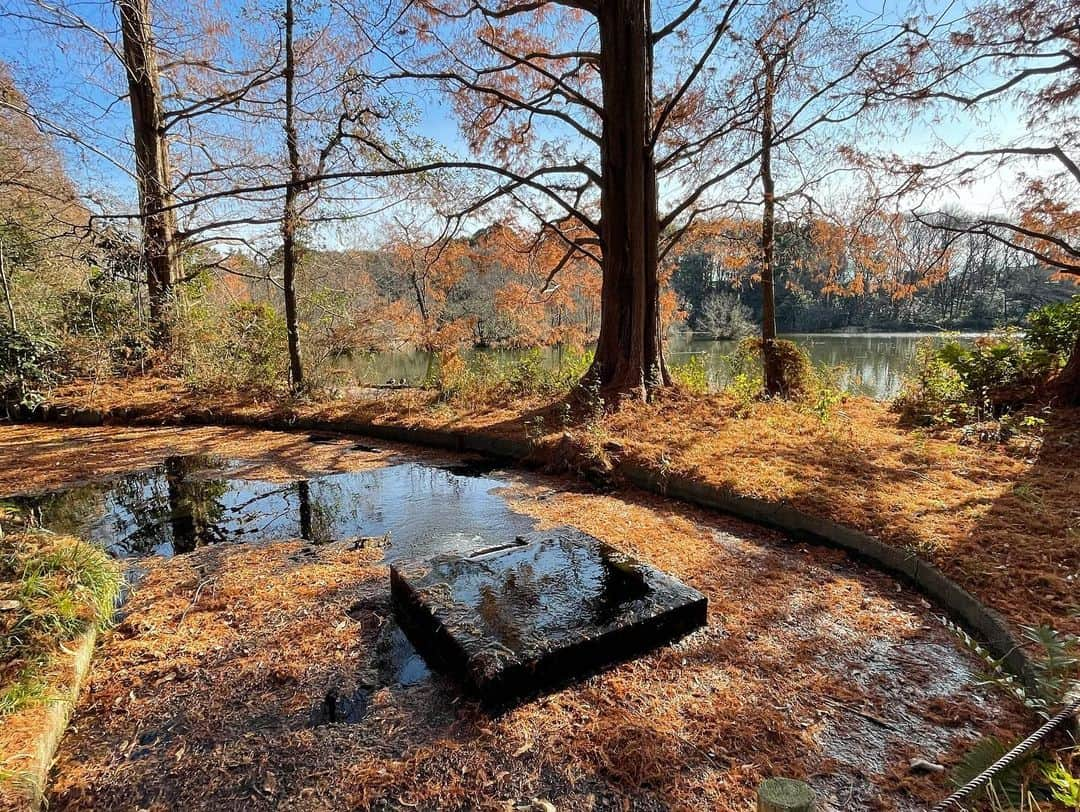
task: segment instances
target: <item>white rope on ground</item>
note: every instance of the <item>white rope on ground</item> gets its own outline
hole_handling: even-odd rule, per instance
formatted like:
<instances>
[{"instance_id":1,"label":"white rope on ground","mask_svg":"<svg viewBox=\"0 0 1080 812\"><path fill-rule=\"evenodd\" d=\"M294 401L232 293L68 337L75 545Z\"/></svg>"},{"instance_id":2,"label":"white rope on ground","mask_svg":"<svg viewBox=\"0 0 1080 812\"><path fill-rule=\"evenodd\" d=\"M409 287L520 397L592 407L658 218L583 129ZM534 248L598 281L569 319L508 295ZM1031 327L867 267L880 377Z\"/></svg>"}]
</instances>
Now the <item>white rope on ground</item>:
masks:
<instances>
[{"instance_id":1,"label":"white rope on ground","mask_svg":"<svg viewBox=\"0 0 1080 812\"><path fill-rule=\"evenodd\" d=\"M963 804L973 793L991 781L998 774L1029 753L1054 730L1080 712L1080 695L1070 701L1061 711L981 773L935 806L931 812L950 812L950 810L965 810Z\"/></svg>"}]
</instances>

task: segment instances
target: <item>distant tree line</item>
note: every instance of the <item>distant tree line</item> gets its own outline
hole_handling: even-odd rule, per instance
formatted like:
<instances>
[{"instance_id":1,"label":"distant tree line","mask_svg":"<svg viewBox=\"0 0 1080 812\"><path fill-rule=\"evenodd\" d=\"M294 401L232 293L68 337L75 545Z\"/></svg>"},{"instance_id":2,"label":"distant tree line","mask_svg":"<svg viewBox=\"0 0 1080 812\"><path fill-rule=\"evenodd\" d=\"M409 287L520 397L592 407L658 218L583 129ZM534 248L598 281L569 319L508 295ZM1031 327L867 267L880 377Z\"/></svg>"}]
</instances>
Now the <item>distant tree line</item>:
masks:
<instances>
[{"instance_id":1,"label":"distant tree line","mask_svg":"<svg viewBox=\"0 0 1080 812\"><path fill-rule=\"evenodd\" d=\"M830 231L828 225L785 222L778 225L775 298L777 327L784 332L810 332L852 330L988 330L997 326L1021 324L1028 313L1046 304L1065 300L1075 293L1075 284L1057 277L1053 268L984 231L961 227L975 219L954 213L939 216L959 230L952 236L930 222L907 217L899 242L879 245L870 260L820 237ZM756 259L739 238L750 231L746 223L729 224L722 239L703 240L679 256L670 281L689 329L723 338L736 338L761 322L763 302Z\"/></svg>"}]
</instances>

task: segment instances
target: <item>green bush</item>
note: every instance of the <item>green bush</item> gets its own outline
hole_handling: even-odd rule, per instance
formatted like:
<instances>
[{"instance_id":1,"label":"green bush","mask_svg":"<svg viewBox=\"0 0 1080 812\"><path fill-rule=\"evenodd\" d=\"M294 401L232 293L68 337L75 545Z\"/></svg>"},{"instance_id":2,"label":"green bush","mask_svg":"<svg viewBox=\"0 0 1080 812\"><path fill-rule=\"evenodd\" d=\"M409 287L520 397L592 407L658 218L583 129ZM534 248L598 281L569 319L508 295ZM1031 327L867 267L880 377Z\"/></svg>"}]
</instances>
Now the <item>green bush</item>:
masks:
<instances>
[{"instance_id":1,"label":"green bush","mask_svg":"<svg viewBox=\"0 0 1080 812\"><path fill-rule=\"evenodd\" d=\"M1004 329L978 339L970 347L957 341L947 342L939 351L939 355L957 371L968 390L985 402L990 400L995 389L1033 383L1055 366L1054 356L1042 349L1035 347L1026 340L1021 332L1015 329Z\"/></svg>"},{"instance_id":2,"label":"green bush","mask_svg":"<svg viewBox=\"0 0 1080 812\"><path fill-rule=\"evenodd\" d=\"M286 386L288 365L285 320L273 307L265 303L242 302L231 306L220 324L213 330L204 330L185 336L184 361L184 376L193 387L208 389L230 389L245 388L249 390L272 391Z\"/></svg>"},{"instance_id":3,"label":"green bush","mask_svg":"<svg viewBox=\"0 0 1080 812\"><path fill-rule=\"evenodd\" d=\"M1058 357L1014 328L996 331L969 344L953 336L943 339L927 339L919 344L914 361L905 374L901 392L894 405L905 417L921 424L956 424L996 417L1027 400L1049 373L1059 365Z\"/></svg>"},{"instance_id":4,"label":"green bush","mask_svg":"<svg viewBox=\"0 0 1080 812\"><path fill-rule=\"evenodd\" d=\"M699 354L692 354L684 362L671 365L670 372L672 379L692 394L706 394L709 389L709 380L708 371L703 356Z\"/></svg>"},{"instance_id":5,"label":"green bush","mask_svg":"<svg viewBox=\"0 0 1080 812\"><path fill-rule=\"evenodd\" d=\"M727 358L729 390L740 399L753 399L759 397L764 389L763 360L763 340L755 337L742 340L733 354ZM780 339L773 341L773 351L777 354L781 372L782 389L790 399L800 401L815 394L815 374L813 365L805 351L792 341Z\"/></svg>"},{"instance_id":6,"label":"green bush","mask_svg":"<svg viewBox=\"0 0 1080 812\"><path fill-rule=\"evenodd\" d=\"M848 394L842 385L845 368L825 365L814 366L805 350L789 340L779 340L774 343L780 359L784 389L789 399L812 412L823 422L828 421L836 407L844 401ZM764 381L761 338L751 338L741 341L735 352L725 358L727 383L724 391L741 404L744 409L764 396Z\"/></svg>"},{"instance_id":7,"label":"green bush","mask_svg":"<svg viewBox=\"0 0 1080 812\"><path fill-rule=\"evenodd\" d=\"M441 400L447 401L459 398L490 401L533 396L556 396L570 392L581 380L592 363L592 352L571 349L565 350L558 365L553 367L546 361L542 350L533 349L506 361L491 353L477 353L467 358L456 350L441 355L437 366L424 379L423 386L438 390Z\"/></svg>"},{"instance_id":8,"label":"green bush","mask_svg":"<svg viewBox=\"0 0 1080 812\"><path fill-rule=\"evenodd\" d=\"M147 329L135 315L130 292L125 285L99 275L91 279L87 287L65 291L59 298L60 320L64 331L63 344L73 374L93 376L131 373L141 369L149 362L152 346Z\"/></svg>"},{"instance_id":9,"label":"green bush","mask_svg":"<svg viewBox=\"0 0 1080 812\"><path fill-rule=\"evenodd\" d=\"M925 425L936 423L955 423L964 422L973 416L973 408L969 403L969 391L959 371L939 353L939 347L936 339L925 339L917 345L914 359L905 374L900 393L893 404L910 421Z\"/></svg>"},{"instance_id":10,"label":"green bush","mask_svg":"<svg viewBox=\"0 0 1080 812\"><path fill-rule=\"evenodd\" d=\"M1073 349L1080 331L1080 294L1068 301L1051 304L1038 309L1028 316L1026 341L1034 348L1065 361Z\"/></svg>"},{"instance_id":11,"label":"green bush","mask_svg":"<svg viewBox=\"0 0 1080 812\"><path fill-rule=\"evenodd\" d=\"M7 405L16 404L32 408L44 399L44 390L57 381L58 352L55 344L45 339L0 325L0 400Z\"/></svg>"}]
</instances>

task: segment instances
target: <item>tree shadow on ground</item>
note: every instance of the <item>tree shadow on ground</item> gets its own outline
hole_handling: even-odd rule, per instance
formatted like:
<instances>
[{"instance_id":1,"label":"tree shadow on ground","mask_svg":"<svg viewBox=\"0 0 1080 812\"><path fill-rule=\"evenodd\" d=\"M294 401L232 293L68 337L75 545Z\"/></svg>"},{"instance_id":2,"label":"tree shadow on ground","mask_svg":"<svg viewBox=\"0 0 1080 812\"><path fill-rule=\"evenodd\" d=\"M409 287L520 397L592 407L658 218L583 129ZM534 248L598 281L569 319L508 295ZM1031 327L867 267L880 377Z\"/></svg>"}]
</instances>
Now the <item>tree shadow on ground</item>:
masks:
<instances>
[{"instance_id":1,"label":"tree shadow on ground","mask_svg":"<svg viewBox=\"0 0 1080 812\"><path fill-rule=\"evenodd\" d=\"M310 808L474 808L543 796L566 809L619 807L626 800L649 809L704 804L718 809L743 807L760 777L775 773L808 776L827 792L868 801L885 796L900 809L925 808L924 799L940 794L940 780L928 779L908 788L901 741L916 735L942 757L999 709L992 700L967 701L972 673L962 661L945 678L925 662L952 646L942 629L927 628L915 599L830 551L788 547L775 535L658 497L571 489L563 478L521 475L512 504L546 522L575 524L676 574L710 596L710 625L684 640L493 717L461 697L452 683L438 677L410 686L394 685L379 668L379 642L388 621L386 573L373 552L326 547L298 558L299 542L211 548L153 566L121 627L107 640L94 670L91 691L58 762L52 799L56 808L271 808L281 803ZM355 723L309 725L310 713L332 685L366 690L369 706ZM838 744L854 737L877 746L882 763L870 769ZM945 722L908 698L935 695L965 722Z\"/></svg>"}]
</instances>

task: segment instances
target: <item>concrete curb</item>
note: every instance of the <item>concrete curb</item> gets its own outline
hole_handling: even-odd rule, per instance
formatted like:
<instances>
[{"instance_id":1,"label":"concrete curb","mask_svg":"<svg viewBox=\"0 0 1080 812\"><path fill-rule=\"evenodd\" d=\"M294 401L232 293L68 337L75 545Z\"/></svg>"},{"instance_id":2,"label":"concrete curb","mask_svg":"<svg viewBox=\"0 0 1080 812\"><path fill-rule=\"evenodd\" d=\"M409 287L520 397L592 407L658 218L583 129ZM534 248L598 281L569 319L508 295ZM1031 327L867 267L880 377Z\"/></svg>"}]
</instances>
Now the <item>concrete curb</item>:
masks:
<instances>
[{"instance_id":1,"label":"concrete curb","mask_svg":"<svg viewBox=\"0 0 1080 812\"><path fill-rule=\"evenodd\" d=\"M73 645L64 647L72 652L72 682L62 695L48 701L45 720L41 731L31 746L29 764L25 769L18 771L17 783L13 782L0 793L0 806L4 806L4 801L23 801L18 808L26 808L35 812L43 807L45 789L52 763L77 701L90 667L98 632L95 628L77 637Z\"/></svg>"},{"instance_id":2,"label":"concrete curb","mask_svg":"<svg viewBox=\"0 0 1080 812\"><path fill-rule=\"evenodd\" d=\"M641 489L780 530L795 538L842 549L877 569L908 582L964 628L1012 673L1031 686L1034 677L1030 661L1005 619L916 553L883 543L869 535L830 520L802 512L786 503L741 495L684 476L665 474L633 463L617 463L613 473ZM217 414L208 409L204 415L193 412L162 418L130 408L107 412L91 409L63 409L40 407L34 411L16 410L16 419L32 422L56 422L81 426L104 425L111 423L135 425L230 425L264 429L343 432L379 439L484 455L528 466L533 449L526 440L454 431L333 419L264 417L230 414Z\"/></svg>"}]
</instances>

